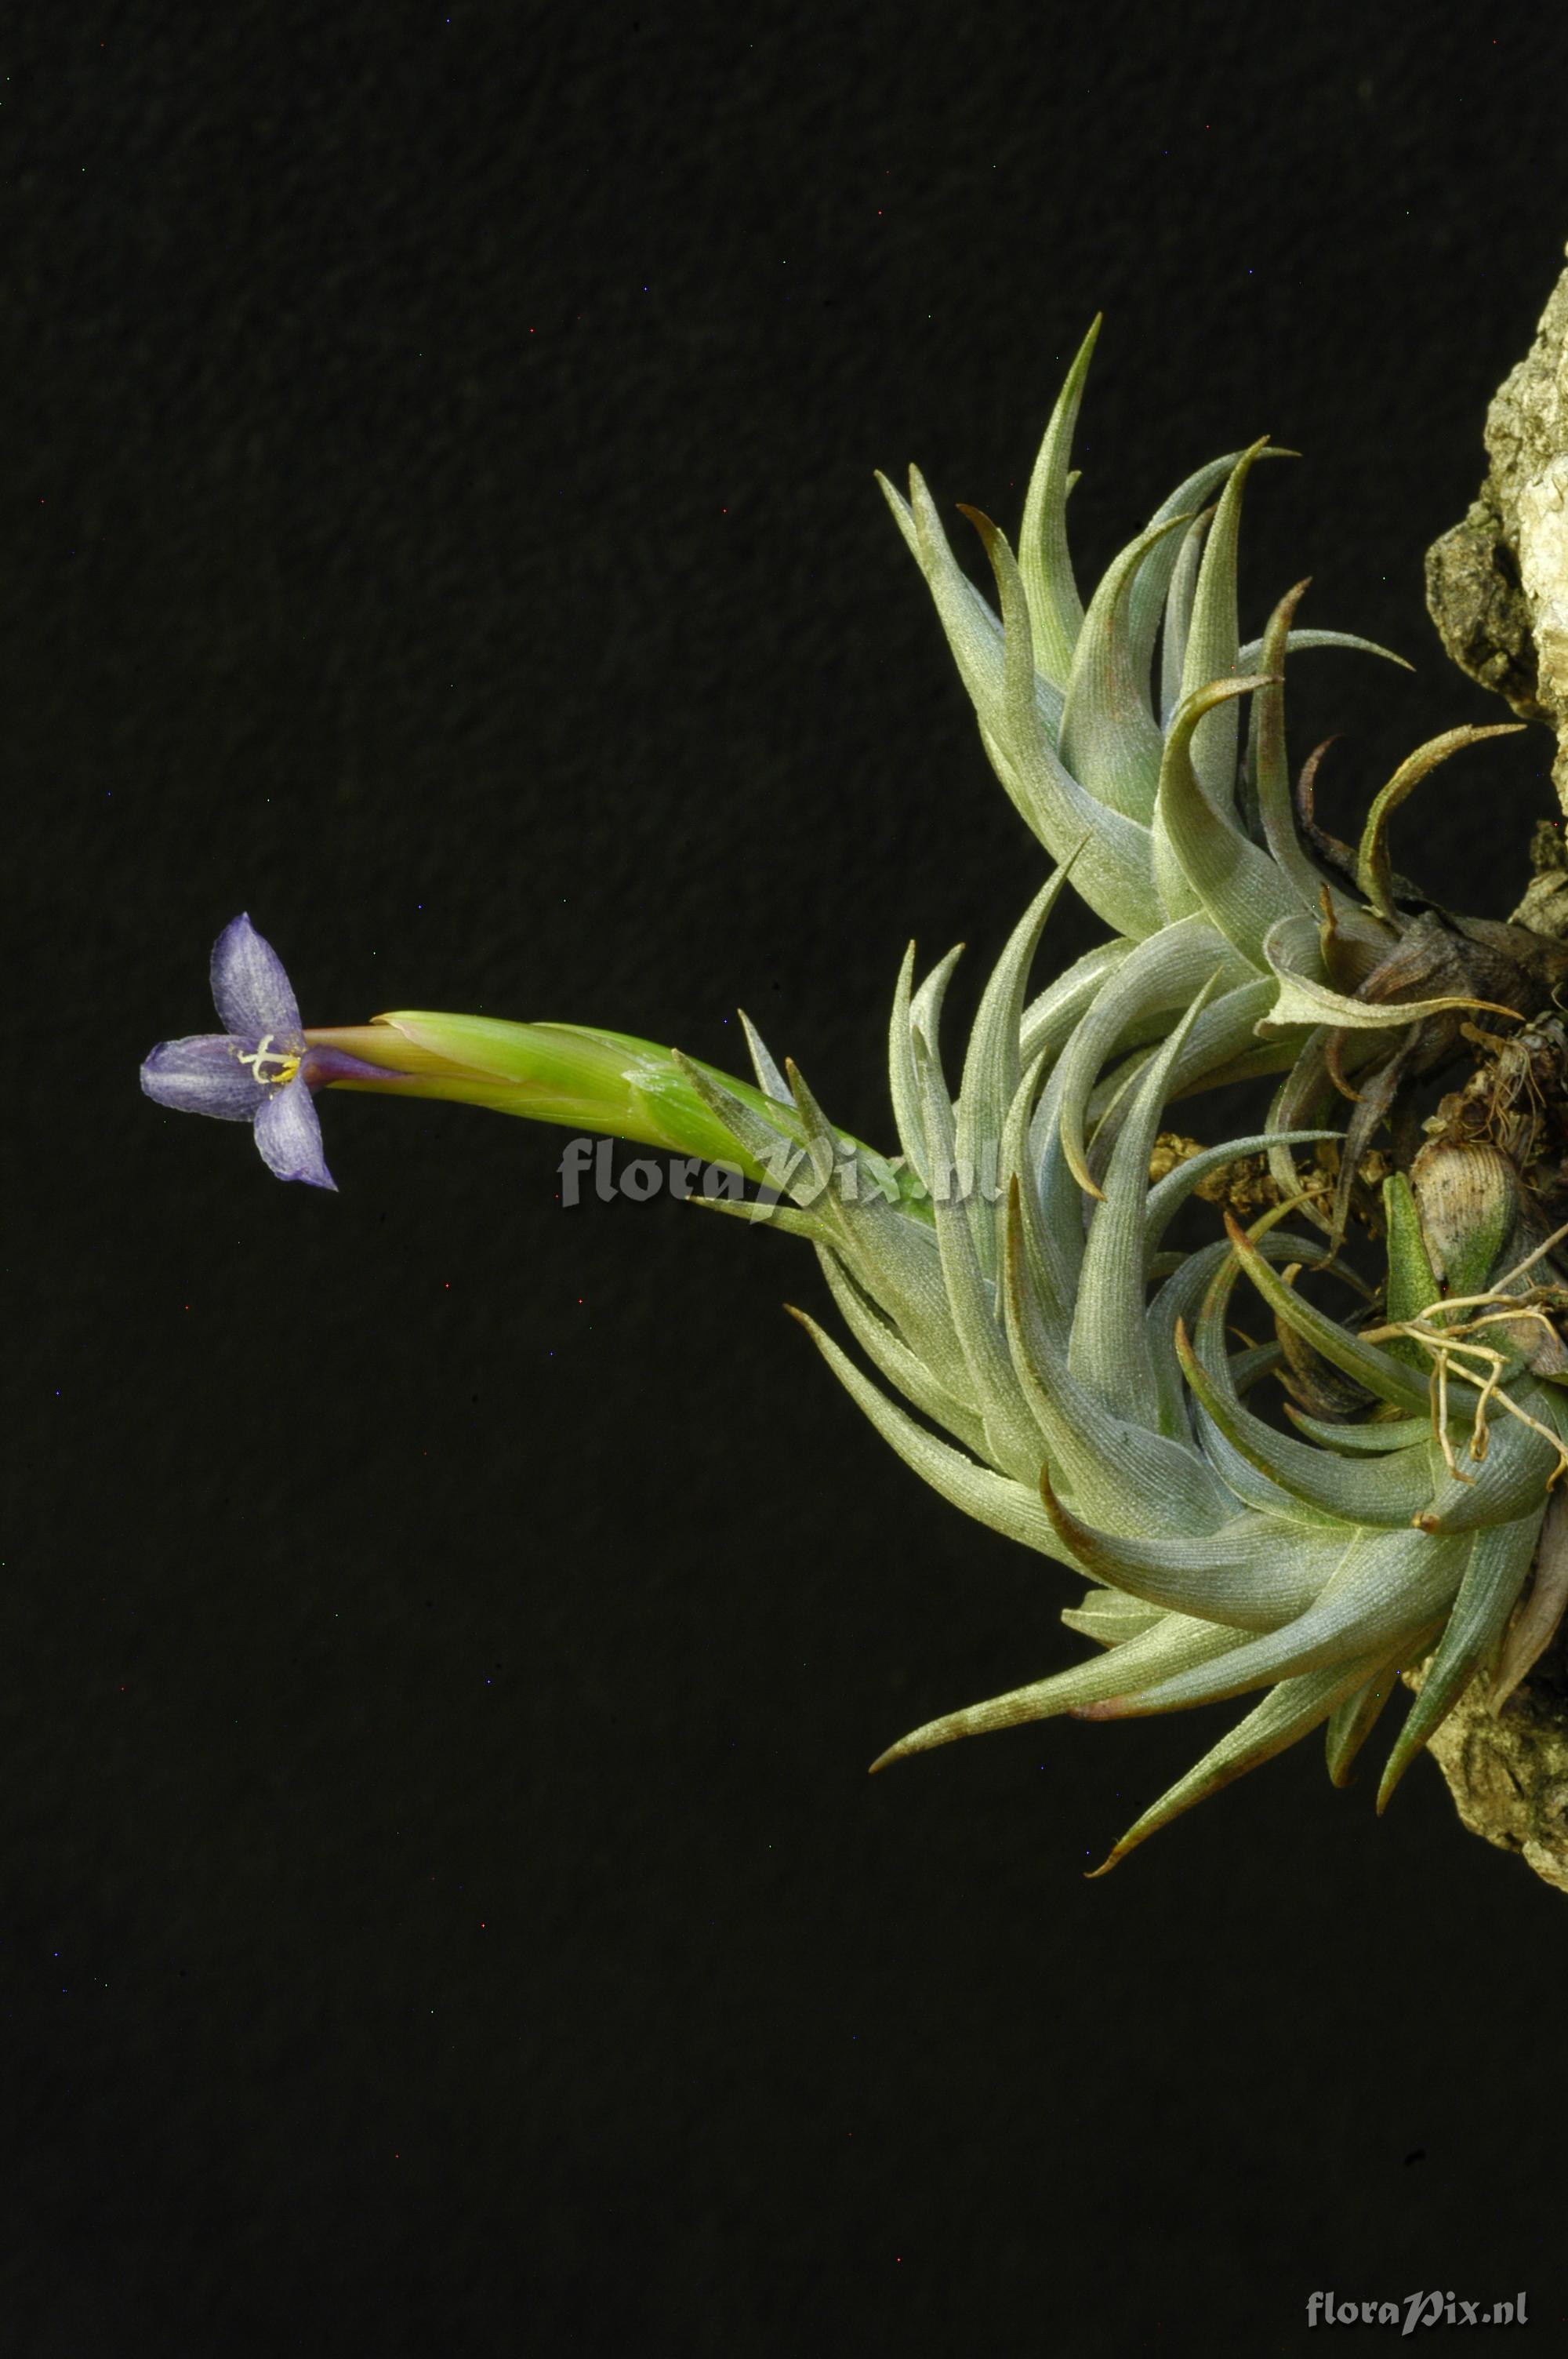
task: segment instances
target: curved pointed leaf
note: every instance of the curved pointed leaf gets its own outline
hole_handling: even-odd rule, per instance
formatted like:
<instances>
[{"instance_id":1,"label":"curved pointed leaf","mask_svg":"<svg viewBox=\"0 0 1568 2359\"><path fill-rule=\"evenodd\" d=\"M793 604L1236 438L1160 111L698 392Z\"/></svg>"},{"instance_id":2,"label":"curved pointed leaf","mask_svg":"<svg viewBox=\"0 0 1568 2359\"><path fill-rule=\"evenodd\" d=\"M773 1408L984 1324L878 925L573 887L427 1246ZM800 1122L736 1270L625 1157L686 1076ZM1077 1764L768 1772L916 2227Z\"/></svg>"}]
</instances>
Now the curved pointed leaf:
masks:
<instances>
[{"instance_id":1,"label":"curved pointed leaf","mask_svg":"<svg viewBox=\"0 0 1568 2359\"><path fill-rule=\"evenodd\" d=\"M1073 576L1065 527L1068 464L1073 433L1101 319L1097 315L1077 352L1054 406L1029 484L1020 534L1021 570L1041 670L1059 687L1065 688L1084 613Z\"/></svg>"},{"instance_id":2,"label":"curved pointed leaf","mask_svg":"<svg viewBox=\"0 0 1568 2359\"><path fill-rule=\"evenodd\" d=\"M1240 1634L1168 1614L1146 1633L1128 1638L1111 1656L1098 1658L979 1704L952 1712L920 1726L889 1748L871 1765L873 1774L897 1759L965 1737L1054 1716L1114 1690L1113 1669L1126 1676L1158 1678L1206 1662L1244 1642Z\"/></svg>"},{"instance_id":3,"label":"curved pointed leaf","mask_svg":"<svg viewBox=\"0 0 1568 2359\"><path fill-rule=\"evenodd\" d=\"M1430 771L1461 748L1488 738L1522 732L1526 723L1519 723L1479 727L1465 726L1451 730L1423 744L1404 760L1373 801L1357 852L1356 881L1373 910L1391 923L1396 918L1391 865L1387 842L1388 825L1394 810Z\"/></svg>"},{"instance_id":4,"label":"curved pointed leaf","mask_svg":"<svg viewBox=\"0 0 1568 2359\"><path fill-rule=\"evenodd\" d=\"M1218 502L1199 571L1184 655L1182 684L1184 703L1210 685L1227 682L1238 670L1237 571L1238 543L1243 491L1252 464L1269 445L1264 436L1239 456ZM1218 698L1203 708L1191 745L1191 764L1206 799L1221 818L1233 813L1237 764L1237 712L1233 703Z\"/></svg>"},{"instance_id":5,"label":"curved pointed leaf","mask_svg":"<svg viewBox=\"0 0 1568 2359\"><path fill-rule=\"evenodd\" d=\"M1298 1741L1326 1719L1344 1697L1354 1693L1375 1666L1368 1657L1346 1665L1338 1665L1285 1680L1152 1806L1118 1842L1095 1875L1103 1875L1175 1817Z\"/></svg>"},{"instance_id":6,"label":"curved pointed leaf","mask_svg":"<svg viewBox=\"0 0 1568 2359\"><path fill-rule=\"evenodd\" d=\"M1027 1487L989 1469L920 1427L863 1376L837 1344L805 1313L788 1305L849 1393L907 1465L942 1496L972 1518L1011 1539L1078 1571L1033 1494Z\"/></svg>"},{"instance_id":7,"label":"curved pointed leaf","mask_svg":"<svg viewBox=\"0 0 1568 2359\"><path fill-rule=\"evenodd\" d=\"M1301 914L1296 893L1274 861L1241 832L1227 803L1218 802L1200 782L1193 755L1200 723L1237 697L1271 684L1263 676L1214 680L1184 696L1166 734L1153 830L1154 870L1163 901L1174 917L1195 902L1215 927L1254 968L1264 969L1263 940L1270 927L1280 918Z\"/></svg>"},{"instance_id":8,"label":"curved pointed leaf","mask_svg":"<svg viewBox=\"0 0 1568 2359\"><path fill-rule=\"evenodd\" d=\"M1079 636L1065 698L1058 751L1064 763L1100 801L1147 825L1152 821L1162 760L1162 734L1150 707L1147 658L1140 669L1130 625L1130 595L1146 558L1192 520L1180 515L1152 526L1115 560L1094 593Z\"/></svg>"},{"instance_id":9,"label":"curved pointed leaf","mask_svg":"<svg viewBox=\"0 0 1568 2359\"><path fill-rule=\"evenodd\" d=\"M1377 1810L1381 1814L1409 1764L1422 1748L1496 1647L1526 1579L1545 1506L1518 1522L1476 1534L1469 1562L1437 1651L1390 1755L1378 1792Z\"/></svg>"}]
</instances>

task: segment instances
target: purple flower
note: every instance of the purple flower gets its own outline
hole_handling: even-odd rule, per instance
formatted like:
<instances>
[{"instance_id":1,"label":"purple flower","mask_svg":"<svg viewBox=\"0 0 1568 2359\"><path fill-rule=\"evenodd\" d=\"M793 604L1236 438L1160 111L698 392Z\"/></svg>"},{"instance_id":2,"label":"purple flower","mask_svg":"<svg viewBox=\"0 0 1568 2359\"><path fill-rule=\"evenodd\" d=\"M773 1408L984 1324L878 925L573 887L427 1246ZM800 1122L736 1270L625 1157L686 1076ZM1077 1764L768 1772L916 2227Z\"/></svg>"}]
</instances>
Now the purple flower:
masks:
<instances>
[{"instance_id":1,"label":"purple flower","mask_svg":"<svg viewBox=\"0 0 1568 2359\"><path fill-rule=\"evenodd\" d=\"M211 968L212 996L226 1031L166 1042L154 1049L141 1067L141 1087L149 1097L168 1107L253 1125L258 1150L278 1178L336 1190L325 1162L313 1092L335 1081L362 1078L384 1082L388 1074L340 1051L308 1044L292 986L275 951L243 913L227 926L213 947Z\"/></svg>"}]
</instances>

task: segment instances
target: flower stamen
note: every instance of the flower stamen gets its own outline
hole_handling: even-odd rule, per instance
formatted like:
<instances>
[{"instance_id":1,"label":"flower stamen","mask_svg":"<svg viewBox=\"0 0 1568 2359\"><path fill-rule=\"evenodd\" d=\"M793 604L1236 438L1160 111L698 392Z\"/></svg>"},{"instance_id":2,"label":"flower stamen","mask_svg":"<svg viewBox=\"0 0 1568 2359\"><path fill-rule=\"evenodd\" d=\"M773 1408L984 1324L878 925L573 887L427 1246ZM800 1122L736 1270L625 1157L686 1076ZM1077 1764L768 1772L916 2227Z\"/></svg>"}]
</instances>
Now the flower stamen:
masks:
<instances>
[{"instance_id":1,"label":"flower stamen","mask_svg":"<svg viewBox=\"0 0 1568 2359\"><path fill-rule=\"evenodd\" d=\"M237 1061L252 1069L254 1079L260 1086L275 1087L286 1084L294 1079L298 1071L301 1060L299 1053L275 1049L270 1045L275 1036L270 1032L263 1035L254 1051L239 1053ZM266 1064L275 1064L280 1069L276 1075L267 1074L261 1069Z\"/></svg>"}]
</instances>

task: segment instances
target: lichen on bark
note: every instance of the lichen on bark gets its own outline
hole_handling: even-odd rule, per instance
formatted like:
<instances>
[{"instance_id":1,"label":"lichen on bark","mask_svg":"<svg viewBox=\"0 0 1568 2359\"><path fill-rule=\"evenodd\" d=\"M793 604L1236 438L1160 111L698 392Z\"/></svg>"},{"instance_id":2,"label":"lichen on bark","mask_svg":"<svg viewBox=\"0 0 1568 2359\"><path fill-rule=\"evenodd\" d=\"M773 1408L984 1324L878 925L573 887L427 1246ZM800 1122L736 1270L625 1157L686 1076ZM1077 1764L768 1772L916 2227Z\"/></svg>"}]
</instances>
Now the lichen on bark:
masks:
<instances>
[{"instance_id":1,"label":"lichen on bark","mask_svg":"<svg viewBox=\"0 0 1568 2359\"><path fill-rule=\"evenodd\" d=\"M1427 603L1447 653L1465 673L1505 700L1520 718L1545 722L1558 739L1552 775L1560 803L1568 813L1568 276L1565 269L1547 302L1532 348L1509 373L1489 405L1484 436L1490 469L1466 515L1428 550ZM1483 1671L1429 1743L1466 1828L1517 1855L1547 1883L1568 1893L1568 1633L1563 1632L1500 1709ZM1557 940L1568 939L1568 853L1560 826L1538 821L1529 850L1533 878L1511 921ZM1552 1089L1557 1128L1568 1114L1568 1091L1556 1075ZM1422 1674L1416 1669L1407 1682L1419 1689Z\"/></svg>"},{"instance_id":2,"label":"lichen on bark","mask_svg":"<svg viewBox=\"0 0 1568 2359\"><path fill-rule=\"evenodd\" d=\"M1560 1640L1500 1712L1494 1709L1485 1676L1475 1681L1431 1739L1429 1747L1450 1788L1460 1817L1467 1828L1496 1846L1519 1855L1546 1883L1568 1893L1568 1661ZM1410 1674L1408 1683L1419 1690L1422 1672Z\"/></svg>"},{"instance_id":3,"label":"lichen on bark","mask_svg":"<svg viewBox=\"0 0 1568 2359\"><path fill-rule=\"evenodd\" d=\"M1559 741L1553 777L1561 805L1568 812L1568 271L1563 271L1546 306L1531 349L1512 369L1489 404L1484 436L1490 469L1465 516L1433 544L1427 556L1427 603L1448 654L1469 677L1502 697L1521 718L1548 722Z\"/></svg>"}]
</instances>

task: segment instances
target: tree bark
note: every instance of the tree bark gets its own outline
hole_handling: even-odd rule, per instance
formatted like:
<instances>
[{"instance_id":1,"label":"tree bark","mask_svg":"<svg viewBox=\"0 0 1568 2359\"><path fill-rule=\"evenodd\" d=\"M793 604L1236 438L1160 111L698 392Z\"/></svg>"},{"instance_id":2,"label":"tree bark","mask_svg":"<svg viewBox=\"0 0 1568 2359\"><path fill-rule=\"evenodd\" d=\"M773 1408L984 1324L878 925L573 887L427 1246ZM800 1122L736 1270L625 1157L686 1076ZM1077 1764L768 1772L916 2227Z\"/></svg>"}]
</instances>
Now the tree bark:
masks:
<instances>
[{"instance_id":1,"label":"tree bark","mask_svg":"<svg viewBox=\"0 0 1568 2359\"><path fill-rule=\"evenodd\" d=\"M1489 404L1484 436L1490 469L1465 518L1433 544L1427 557L1427 603L1449 655L1474 680L1502 696L1521 718L1546 721L1558 738L1553 779L1563 809L1568 812L1568 271L1563 271L1547 304L1530 352L1513 368Z\"/></svg>"},{"instance_id":2,"label":"tree bark","mask_svg":"<svg viewBox=\"0 0 1568 2359\"><path fill-rule=\"evenodd\" d=\"M1496 1846L1519 1855L1544 1881L1568 1893L1568 1666L1560 1639L1499 1712L1494 1708L1486 1674L1477 1678L1432 1738L1428 1748L1444 1774L1464 1825ZM1408 1674L1408 1684L1419 1690L1423 1673Z\"/></svg>"},{"instance_id":3,"label":"tree bark","mask_svg":"<svg viewBox=\"0 0 1568 2359\"><path fill-rule=\"evenodd\" d=\"M1490 468L1465 516L1433 544L1427 556L1427 603L1447 653L1466 675L1502 697L1521 718L1544 722L1557 737L1553 780L1563 809L1568 812L1568 276L1564 270L1547 303L1531 350L1511 371L1489 404L1484 437ZM1566 1625L1529 1677L1499 1711L1494 1704L1487 1674L1478 1677L1429 1745L1466 1828L1519 1856L1546 1882L1568 1893L1568 1628ZM1559 940L1568 937L1568 853L1562 827L1542 821L1530 848L1534 876L1512 920Z\"/></svg>"}]
</instances>

